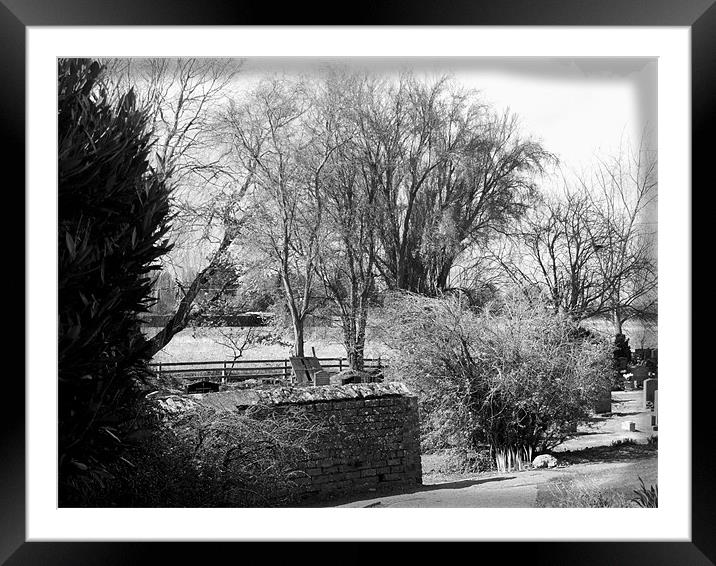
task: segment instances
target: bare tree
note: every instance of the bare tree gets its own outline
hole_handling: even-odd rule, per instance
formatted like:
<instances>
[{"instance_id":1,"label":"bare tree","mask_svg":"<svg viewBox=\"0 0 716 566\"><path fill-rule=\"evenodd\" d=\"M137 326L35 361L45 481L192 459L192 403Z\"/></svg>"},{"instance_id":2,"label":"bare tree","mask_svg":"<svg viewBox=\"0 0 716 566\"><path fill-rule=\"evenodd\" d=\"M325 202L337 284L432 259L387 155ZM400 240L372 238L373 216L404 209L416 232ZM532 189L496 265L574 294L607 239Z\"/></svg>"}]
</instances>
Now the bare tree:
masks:
<instances>
[{"instance_id":1,"label":"bare tree","mask_svg":"<svg viewBox=\"0 0 716 566\"><path fill-rule=\"evenodd\" d=\"M657 197L657 164L655 151L646 148L643 139L636 150L623 150L615 157L600 161L593 176L588 180L582 179L582 186L589 189L596 218L596 223L589 233L597 250L598 268L604 283L606 302L613 322L615 334L621 334L623 323L632 318L647 318L655 315L657 302L656 233L646 215L651 209Z\"/></svg>"},{"instance_id":2,"label":"bare tree","mask_svg":"<svg viewBox=\"0 0 716 566\"><path fill-rule=\"evenodd\" d=\"M377 190L381 219L378 235L380 246L377 265L388 287L430 294L447 289L450 270L461 253L512 217L520 214L535 191L532 177L550 157L537 142L520 137L516 118L509 114L498 115L479 102L474 92L464 92L454 87L446 77L428 85L406 74L393 83L366 78L359 86L360 97L356 98L363 164Z\"/></svg>"},{"instance_id":3,"label":"bare tree","mask_svg":"<svg viewBox=\"0 0 716 566\"><path fill-rule=\"evenodd\" d=\"M346 143L338 146L329 165L326 182L322 183L316 194L319 204L323 209L324 233L317 268L326 291L339 315L350 369L362 370L364 366L364 351L369 303L375 292L376 262L378 246L377 239L378 212L377 205L377 189L366 169L361 167L361 163L356 154L359 149L353 142L353 137L345 137Z\"/></svg>"},{"instance_id":4,"label":"bare tree","mask_svg":"<svg viewBox=\"0 0 716 566\"><path fill-rule=\"evenodd\" d=\"M583 191L571 191L567 189L557 196L546 196L511 230L506 254L504 247L499 254L492 251L492 258L501 265L509 279L518 285L539 290L545 295L556 310L565 312L577 320L605 313L608 292L596 264L598 256L589 231L595 229L597 219L591 206L590 197Z\"/></svg>"},{"instance_id":5,"label":"bare tree","mask_svg":"<svg viewBox=\"0 0 716 566\"><path fill-rule=\"evenodd\" d=\"M524 287L535 288L547 296L555 309L564 311L576 320L607 316L613 321L615 334L621 333L623 322L634 317L653 317L656 311L657 279L655 237L645 216L656 196L656 162L652 153L640 147L636 152L622 152L615 158L600 160L591 176L578 177L576 185L567 183L560 194L545 197L510 231L506 246L493 248L491 258L500 265L508 279Z\"/></svg>"},{"instance_id":6,"label":"bare tree","mask_svg":"<svg viewBox=\"0 0 716 566\"><path fill-rule=\"evenodd\" d=\"M199 305L197 300L219 269L229 261L230 248L239 236L244 219L243 201L252 182L251 170L234 171L227 164L224 152L214 133L217 108L224 104L241 65L241 61L210 59L118 59L105 61L110 70L110 79L121 89L130 86L135 89L151 117L155 149L153 167L164 176L173 189L174 211L173 237L176 252L189 249L201 250L205 264L192 272L191 280L184 279L174 265L174 256L165 257L166 269L174 273L181 296L174 312L164 327L145 344L150 356L160 350L210 304L218 300L228 284L217 289Z\"/></svg>"},{"instance_id":7,"label":"bare tree","mask_svg":"<svg viewBox=\"0 0 716 566\"><path fill-rule=\"evenodd\" d=\"M280 277L285 303L291 318L294 335L294 355L304 356L304 330L306 319L316 307L315 294L315 276L319 247L320 209L316 209L314 196L327 160L333 150L331 138L318 139L307 125L310 101L301 82L274 79L264 81L253 90L246 102L232 105L226 117L226 132L233 145L233 157L246 168L253 170L252 177L257 187L252 233L256 242L272 259L276 270Z\"/></svg>"}]
</instances>

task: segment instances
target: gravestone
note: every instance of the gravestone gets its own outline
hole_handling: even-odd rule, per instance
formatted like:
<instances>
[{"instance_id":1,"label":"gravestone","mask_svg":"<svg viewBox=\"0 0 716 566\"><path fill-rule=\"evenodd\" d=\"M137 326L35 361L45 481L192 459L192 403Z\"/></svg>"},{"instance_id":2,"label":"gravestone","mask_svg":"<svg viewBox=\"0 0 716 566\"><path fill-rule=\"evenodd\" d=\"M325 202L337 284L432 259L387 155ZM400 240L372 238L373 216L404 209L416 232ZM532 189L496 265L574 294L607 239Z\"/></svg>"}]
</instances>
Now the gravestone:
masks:
<instances>
[{"instance_id":1,"label":"gravestone","mask_svg":"<svg viewBox=\"0 0 716 566\"><path fill-rule=\"evenodd\" d=\"M295 356L289 358L291 364L296 378L296 383L300 385L310 384L317 385L328 385L330 382L330 374L323 369L319 360L315 356L311 357L303 357Z\"/></svg>"},{"instance_id":2,"label":"gravestone","mask_svg":"<svg viewBox=\"0 0 716 566\"><path fill-rule=\"evenodd\" d=\"M645 365L638 365L631 369L632 376L632 380L636 382L637 387L642 387L644 381L649 378L649 368Z\"/></svg>"},{"instance_id":3,"label":"gravestone","mask_svg":"<svg viewBox=\"0 0 716 566\"><path fill-rule=\"evenodd\" d=\"M648 378L643 383L644 408L648 408L647 407L650 402L653 406L654 400L654 394L658 387L658 379L654 378Z\"/></svg>"},{"instance_id":4,"label":"gravestone","mask_svg":"<svg viewBox=\"0 0 716 566\"><path fill-rule=\"evenodd\" d=\"M314 385L317 386L330 385L330 374L327 372L316 372L314 375Z\"/></svg>"},{"instance_id":5,"label":"gravestone","mask_svg":"<svg viewBox=\"0 0 716 566\"><path fill-rule=\"evenodd\" d=\"M654 397L653 408L651 418L651 424L654 431L658 430L658 389L654 391Z\"/></svg>"},{"instance_id":6,"label":"gravestone","mask_svg":"<svg viewBox=\"0 0 716 566\"><path fill-rule=\"evenodd\" d=\"M611 387L605 387L600 390L599 395L595 401L593 408L595 413L607 413L612 411L611 403Z\"/></svg>"}]
</instances>

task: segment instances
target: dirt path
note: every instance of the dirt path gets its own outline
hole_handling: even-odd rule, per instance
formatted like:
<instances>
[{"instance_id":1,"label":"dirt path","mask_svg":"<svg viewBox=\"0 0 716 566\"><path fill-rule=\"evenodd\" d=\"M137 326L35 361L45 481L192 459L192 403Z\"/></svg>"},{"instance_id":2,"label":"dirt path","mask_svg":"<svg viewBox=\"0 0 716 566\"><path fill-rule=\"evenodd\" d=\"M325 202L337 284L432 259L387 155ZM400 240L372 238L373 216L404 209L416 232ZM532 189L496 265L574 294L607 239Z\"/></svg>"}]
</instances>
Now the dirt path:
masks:
<instances>
[{"instance_id":1,"label":"dirt path","mask_svg":"<svg viewBox=\"0 0 716 566\"><path fill-rule=\"evenodd\" d=\"M424 457L423 486L408 492L381 496L366 497L332 505L339 507L442 507L446 508L469 507L532 507L557 505L559 487L574 485L584 489L619 492L628 500L639 486L639 476L648 485L657 483L657 449L655 444L649 442L650 437L657 437L658 433L651 430L649 412L644 408L640 391L613 393L613 414L605 416L596 416L588 423L578 428L577 434L554 451L564 465L553 469L533 469L509 473L455 474L448 476L434 471L432 457ZM636 432L622 430L622 423L629 420L636 422Z\"/></svg>"},{"instance_id":2,"label":"dirt path","mask_svg":"<svg viewBox=\"0 0 716 566\"><path fill-rule=\"evenodd\" d=\"M412 492L378 497L345 503L337 507L394 507L407 508L416 507L427 508L492 507L507 508L514 507L525 508L551 505L555 496L553 488L571 482L577 482L590 488L619 489L627 496L631 496L631 490L639 487L638 476L648 485L656 482L656 456L651 456L639 461L580 464L549 470L530 470L486 477L480 474L468 479L425 485Z\"/></svg>"}]
</instances>

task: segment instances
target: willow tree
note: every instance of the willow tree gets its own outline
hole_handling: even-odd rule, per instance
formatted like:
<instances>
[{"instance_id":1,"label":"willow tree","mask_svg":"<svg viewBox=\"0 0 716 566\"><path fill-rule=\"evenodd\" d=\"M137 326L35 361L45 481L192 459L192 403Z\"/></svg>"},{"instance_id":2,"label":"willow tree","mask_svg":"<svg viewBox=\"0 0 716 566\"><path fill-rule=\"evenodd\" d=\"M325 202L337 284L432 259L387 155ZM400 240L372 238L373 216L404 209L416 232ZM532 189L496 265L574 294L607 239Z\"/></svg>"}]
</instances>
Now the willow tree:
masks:
<instances>
[{"instance_id":1,"label":"willow tree","mask_svg":"<svg viewBox=\"0 0 716 566\"><path fill-rule=\"evenodd\" d=\"M533 179L551 157L540 144L520 135L517 119L509 113L499 114L482 104L474 92L460 90L446 78L433 82L420 81L411 75L402 75L395 81L366 78L360 85L360 96L357 100L361 162L376 190L380 214L378 267L388 287L434 295L447 289L450 271L458 257L475 243L523 212L536 190Z\"/></svg>"}]
</instances>

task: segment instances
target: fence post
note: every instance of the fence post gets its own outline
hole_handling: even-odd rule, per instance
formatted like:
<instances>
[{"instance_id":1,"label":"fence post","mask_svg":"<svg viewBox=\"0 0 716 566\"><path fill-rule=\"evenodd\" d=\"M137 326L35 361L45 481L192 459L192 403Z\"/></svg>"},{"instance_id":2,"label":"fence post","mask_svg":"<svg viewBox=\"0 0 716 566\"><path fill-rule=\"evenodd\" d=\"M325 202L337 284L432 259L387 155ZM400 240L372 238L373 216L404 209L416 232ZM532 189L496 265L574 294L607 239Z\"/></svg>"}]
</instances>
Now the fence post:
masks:
<instances>
[{"instance_id":1,"label":"fence post","mask_svg":"<svg viewBox=\"0 0 716 566\"><path fill-rule=\"evenodd\" d=\"M224 360L223 365L222 376L221 383L226 383L227 379L226 371L227 369L227 362L225 361Z\"/></svg>"},{"instance_id":2,"label":"fence post","mask_svg":"<svg viewBox=\"0 0 716 566\"><path fill-rule=\"evenodd\" d=\"M339 372L342 371L342 358L339 358Z\"/></svg>"},{"instance_id":3,"label":"fence post","mask_svg":"<svg viewBox=\"0 0 716 566\"><path fill-rule=\"evenodd\" d=\"M158 367L158 374L161 378L162 372L162 364L163 363L159 362Z\"/></svg>"},{"instance_id":4,"label":"fence post","mask_svg":"<svg viewBox=\"0 0 716 566\"><path fill-rule=\"evenodd\" d=\"M288 360L284 359L283 362L283 369L284 379L287 380L289 379L288 364Z\"/></svg>"}]
</instances>

